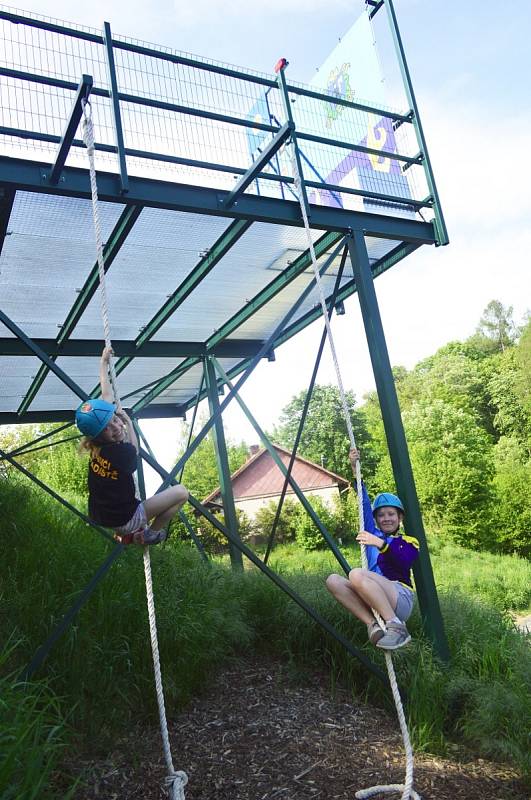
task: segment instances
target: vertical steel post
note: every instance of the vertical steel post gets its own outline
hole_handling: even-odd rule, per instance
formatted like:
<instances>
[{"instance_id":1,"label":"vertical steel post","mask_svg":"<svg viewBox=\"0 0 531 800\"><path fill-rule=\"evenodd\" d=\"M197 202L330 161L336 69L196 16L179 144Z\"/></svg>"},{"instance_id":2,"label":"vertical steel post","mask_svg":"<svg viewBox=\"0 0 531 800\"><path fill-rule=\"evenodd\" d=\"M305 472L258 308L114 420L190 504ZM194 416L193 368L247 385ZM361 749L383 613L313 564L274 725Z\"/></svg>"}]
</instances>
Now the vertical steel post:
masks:
<instances>
[{"instance_id":1,"label":"vertical steel post","mask_svg":"<svg viewBox=\"0 0 531 800\"><path fill-rule=\"evenodd\" d=\"M409 106L413 114L412 123L415 130L420 151L423 157L423 165L429 190L434 202L435 226L438 239L437 245L446 245L449 241L448 233L442 211L439 197L423 131L409 70L393 4L393 0L385 0L385 5L391 32Z\"/></svg>"},{"instance_id":2,"label":"vertical steel post","mask_svg":"<svg viewBox=\"0 0 531 800\"><path fill-rule=\"evenodd\" d=\"M449 651L437 594L420 510L397 396L386 344L364 237L362 231L354 231L347 240L369 348L391 461L398 491L407 509L407 530L418 539L420 544L420 553L414 568L415 581L423 623L439 657L445 661L449 661Z\"/></svg>"},{"instance_id":3,"label":"vertical steel post","mask_svg":"<svg viewBox=\"0 0 531 800\"><path fill-rule=\"evenodd\" d=\"M129 185L127 171L124 141L119 101L115 62L113 49L111 28L109 23L105 21L104 25L103 38L105 47L107 66L109 81L109 90L112 106L115 131L115 136L120 172L121 191L123 195L129 191Z\"/></svg>"},{"instance_id":4,"label":"vertical steel post","mask_svg":"<svg viewBox=\"0 0 531 800\"><path fill-rule=\"evenodd\" d=\"M222 417L219 413L219 402L216 372L210 356L206 356L204 360L205 381L208 394L209 409L211 416L216 415L213 429L215 450L225 521L227 527L239 540L239 529L231 483L226 442L224 432ZM229 541L229 550L231 563L233 568L243 570L242 553Z\"/></svg>"}]
</instances>

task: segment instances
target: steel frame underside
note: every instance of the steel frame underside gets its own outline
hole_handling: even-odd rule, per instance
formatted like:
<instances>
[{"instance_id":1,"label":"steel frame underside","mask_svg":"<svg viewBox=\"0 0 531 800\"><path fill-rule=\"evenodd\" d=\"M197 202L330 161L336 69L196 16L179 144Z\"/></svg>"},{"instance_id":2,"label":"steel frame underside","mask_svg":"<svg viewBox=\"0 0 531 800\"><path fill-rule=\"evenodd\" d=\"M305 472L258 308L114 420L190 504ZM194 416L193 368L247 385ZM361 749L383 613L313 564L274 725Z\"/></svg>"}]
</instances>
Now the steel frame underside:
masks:
<instances>
[{"instance_id":1,"label":"steel frame underside","mask_svg":"<svg viewBox=\"0 0 531 800\"><path fill-rule=\"evenodd\" d=\"M232 221L210 250L200 256L195 266L134 340L115 340L116 372L121 373L136 357L151 358L172 357L185 359L168 374L130 393L143 396L130 409L134 422L145 417L183 417L204 398L209 400L210 419L192 439L192 430L187 448L169 474L157 464L143 434L139 462L140 489L144 495L142 460L154 468L162 478L161 489L179 480L185 465L209 431L213 430L227 526L223 525L193 497L190 504L228 538L233 566L241 569L243 553L381 681L388 682L382 670L336 631L240 540L223 433L222 413L235 397L257 433L323 535L346 574L350 567L266 437L238 392L263 357L274 361L274 350L323 314L321 307L312 308L297 319L292 319L316 284L314 277L266 340L236 339L239 327L312 265L309 250L301 254L204 342L151 341L156 333L255 222L302 227L301 208L295 200L245 194L245 188L263 173L264 166L287 140L293 141L300 159L296 129L286 101L287 124L278 127L264 126L275 135L264 153L244 172L232 191L149 179L128 174L120 117L120 95L116 86L111 29L106 22L105 31L115 133L119 173L98 172L99 200L125 206L105 246L103 256L105 270L109 270L144 208L155 208L227 218ZM386 0L411 109L406 115L393 115L396 124L413 123L422 148L419 155L402 161L424 164L431 194L425 203L416 201L414 207L433 207L435 214L434 222L307 204L306 187L316 185L313 181L303 181L303 193L311 228L321 233L314 246L317 257L324 257L323 275L340 252L350 261L353 277L327 297L328 314L341 309L344 300L358 291L398 491L405 499L413 534L420 539L422 556L415 574L423 620L440 656L448 658L448 650L434 583L374 287L373 279L424 244L446 244L447 236L391 1ZM96 262L54 339L32 339L0 308L0 321L13 336L0 338L0 356L35 356L42 363L17 411L0 413L0 424L74 422L71 407L48 412L30 410L47 375L52 372L81 399L99 392L97 385L88 395L55 363L58 357L99 355L104 341L72 338L76 326L99 286ZM92 76L82 75L54 164L0 156L0 253L8 230L9 219L17 191L91 199L88 170L64 166L69 148L79 144L74 140L82 99L102 91L92 86ZM24 677L29 677L41 666L48 652L124 548L114 543L111 551L88 584L25 669ZM196 392L183 404L155 403L156 398L192 368L202 366L203 378ZM75 513L87 519L17 461L17 457L54 434L47 434L11 453L0 450L0 456ZM371 264L367 255L366 236L399 242L383 257ZM304 94L320 97L319 93L287 86L283 74L269 85ZM225 373L219 358L237 358L237 363ZM182 519L193 536L193 530L183 514ZM125 48L133 46L115 42L113 46ZM1 11L0 18L17 17ZM99 529L106 539L113 541L107 532ZM220 115L201 113L214 119ZM51 28L46 22L35 26ZM126 407L127 395L121 398Z\"/></svg>"}]
</instances>

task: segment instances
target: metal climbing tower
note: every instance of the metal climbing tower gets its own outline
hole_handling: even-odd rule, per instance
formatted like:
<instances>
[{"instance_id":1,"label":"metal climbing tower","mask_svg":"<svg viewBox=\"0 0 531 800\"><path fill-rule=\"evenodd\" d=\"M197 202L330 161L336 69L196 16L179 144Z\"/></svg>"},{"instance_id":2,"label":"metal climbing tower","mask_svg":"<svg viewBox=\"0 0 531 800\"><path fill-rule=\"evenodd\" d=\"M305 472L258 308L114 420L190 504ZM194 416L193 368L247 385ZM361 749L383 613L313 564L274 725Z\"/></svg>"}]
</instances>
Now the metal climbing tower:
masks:
<instances>
[{"instance_id":1,"label":"metal climbing tower","mask_svg":"<svg viewBox=\"0 0 531 800\"><path fill-rule=\"evenodd\" d=\"M233 564L241 564L241 552L256 563L257 557L239 540L223 434L223 413L262 358L273 360L276 349L322 315L287 147L294 145L307 203L308 223L329 315L343 309L343 300L358 292L397 487L407 507L409 528L422 544L426 542L373 282L375 278L423 245L444 245L449 241L392 1L368 2L368 12L351 35L361 37L370 15L386 13L409 106L398 111L355 90L345 62L322 72L325 78L308 85L289 82L287 66L268 76L118 36L106 22L101 30L55 22L30 14L0 10L0 85L2 112L0 139L0 424L71 422L78 402L97 391L89 376L96 375L102 345L88 169L79 127L83 100L92 103L105 273L122 400L135 419L181 417L208 397L211 417L169 473L161 469L146 446L141 457L158 471L165 486L174 479L208 432L214 427L227 528L194 499L193 505L229 536ZM440 656L447 658L447 648L427 547L423 546L415 576L423 620ZM116 544L90 584L93 588L122 550ZM262 569L300 604L306 605L263 563ZM0 455L32 478L11 452ZM243 403L244 411L268 447L267 438ZM366 657L345 640L343 644L366 663ZM76 611L78 604L65 615L65 626ZM342 568L349 567L337 551Z\"/></svg>"}]
</instances>

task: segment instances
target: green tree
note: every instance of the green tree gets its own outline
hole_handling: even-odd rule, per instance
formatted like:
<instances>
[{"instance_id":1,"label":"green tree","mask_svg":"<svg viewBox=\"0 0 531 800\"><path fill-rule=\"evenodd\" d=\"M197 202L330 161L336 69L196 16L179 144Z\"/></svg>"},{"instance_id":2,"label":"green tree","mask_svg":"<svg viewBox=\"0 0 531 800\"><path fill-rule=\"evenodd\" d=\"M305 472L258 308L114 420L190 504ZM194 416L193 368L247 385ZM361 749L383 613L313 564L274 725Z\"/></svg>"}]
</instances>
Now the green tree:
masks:
<instances>
[{"instance_id":1,"label":"green tree","mask_svg":"<svg viewBox=\"0 0 531 800\"><path fill-rule=\"evenodd\" d=\"M509 436L515 438L525 450L529 457L531 453L531 389L530 382L531 364L528 360L528 341L531 337L527 330L518 346L497 355L493 360L495 367L487 385L492 404L495 410L494 424L499 436Z\"/></svg>"},{"instance_id":2,"label":"green tree","mask_svg":"<svg viewBox=\"0 0 531 800\"><path fill-rule=\"evenodd\" d=\"M298 449L300 455L348 479L352 474L348 458L348 452L350 447L347 429L343 414L341 400L338 387L330 385L316 385L309 406L308 413ZM304 391L294 397L282 411L279 425L275 427L271 437L275 442L291 449L294 444L307 393ZM349 390L346 395L348 409L357 445L364 455L364 465L368 475L373 473L375 461L364 417L355 407L355 397Z\"/></svg>"},{"instance_id":3,"label":"green tree","mask_svg":"<svg viewBox=\"0 0 531 800\"><path fill-rule=\"evenodd\" d=\"M76 428L70 428L35 445L36 450L30 446L27 453L17 456L17 460L27 469L49 486L61 494L73 494L82 497L87 494L87 460L78 453L79 437ZM7 451L29 444L39 437L52 431L61 426L57 424L26 425L8 426L0 435L0 447ZM4 470L16 470L5 462Z\"/></svg>"},{"instance_id":4,"label":"green tree","mask_svg":"<svg viewBox=\"0 0 531 800\"><path fill-rule=\"evenodd\" d=\"M494 533L491 526L493 493L492 480L494 473L492 440L468 412L445 403L441 399L426 405L418 404L404 414L404 423L420 502L427 522L465 546L478 546L493 547Z\"/></svg>"},{"instance_id":5,"label":"green tree","mask_svg":"<svg viewBox=\"0 0 531 800\"><path fill-rule=\"evenodd\" d=\"M515 342L517 336L517 332L513 317L513 306L505 307L499 300L491 300L485 309L473 337L469 338L469 343L475 347L479 353L489 354L495 352L503 352Z\"/></svg>"},{"instance_id":6,"label":"green tree","mask_svg":"<svg viewBox=\"0 0 531 800\"><path fill-rule=\"evenodd\" d=\"M495 516L493 520L496 532L496 541L500 549L506 552L513 552L526 557L531 557L531 458L526 458L520 443L516 438L502 437L496 445L494 458L496 469L494 484L497 497Z\"/></svg>"}]
</instances>

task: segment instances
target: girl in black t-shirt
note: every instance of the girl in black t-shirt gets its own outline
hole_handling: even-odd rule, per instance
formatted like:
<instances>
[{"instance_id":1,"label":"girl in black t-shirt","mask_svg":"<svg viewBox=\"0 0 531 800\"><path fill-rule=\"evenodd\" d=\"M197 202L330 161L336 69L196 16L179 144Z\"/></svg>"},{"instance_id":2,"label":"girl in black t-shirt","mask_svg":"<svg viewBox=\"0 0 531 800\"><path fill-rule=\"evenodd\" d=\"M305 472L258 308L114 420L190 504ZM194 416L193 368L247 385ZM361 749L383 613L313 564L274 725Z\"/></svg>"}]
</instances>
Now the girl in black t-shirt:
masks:
<instances>
[{"instance_id":1,"label":"girl in black t-shirt","mask_svg":"<svg viewBox=\"0 0 531 800\"><path fill-rule=\"evenodd\" d=\"M122 543L155 544L167 539L167 525L188 498L188 492L183 485L173 486L142 502L136 496L133 475L137 468L138 440L130 418L124 411L116 412L116 406L111 402L112 392L108 373L109 361L113 354L112 348L103 349L100 364L101 399L90 399L81 404L76 413L76 424L84 436L81 447L90 453L88 480L89 496L89 516L92 521L115 530L115 538Z\"/></svg>"}]
</instances>

